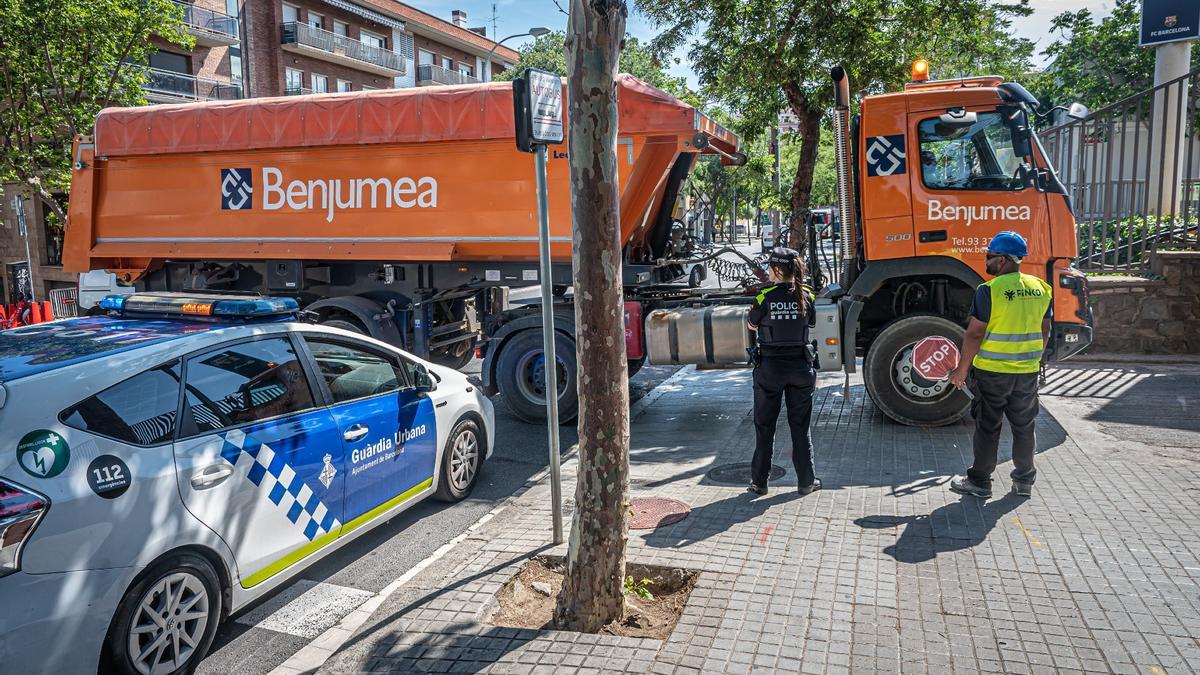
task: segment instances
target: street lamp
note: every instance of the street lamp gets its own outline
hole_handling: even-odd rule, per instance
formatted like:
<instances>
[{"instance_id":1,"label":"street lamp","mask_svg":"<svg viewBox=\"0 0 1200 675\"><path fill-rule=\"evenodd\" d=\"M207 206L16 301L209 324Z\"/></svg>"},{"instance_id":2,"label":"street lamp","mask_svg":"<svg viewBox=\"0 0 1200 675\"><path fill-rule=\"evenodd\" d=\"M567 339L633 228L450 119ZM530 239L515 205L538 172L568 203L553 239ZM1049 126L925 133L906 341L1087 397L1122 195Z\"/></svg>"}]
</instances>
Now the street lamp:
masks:
<instances>
[{"instance_id":1,"label":"street lamp","mask_svg":"<svg viewBox=\"0 0 1200 675\"><path fill-rule=\"evenodd\" d=\"M485 64L487 68L487 81L492 81L492 64L491 60L497 48L504 42L511 39L524 36L530 36L537 38L552 32L549 28L536 26L529 29L527 32L511 35L496 42L485 59Z\"/></svg>"}]
</instances>

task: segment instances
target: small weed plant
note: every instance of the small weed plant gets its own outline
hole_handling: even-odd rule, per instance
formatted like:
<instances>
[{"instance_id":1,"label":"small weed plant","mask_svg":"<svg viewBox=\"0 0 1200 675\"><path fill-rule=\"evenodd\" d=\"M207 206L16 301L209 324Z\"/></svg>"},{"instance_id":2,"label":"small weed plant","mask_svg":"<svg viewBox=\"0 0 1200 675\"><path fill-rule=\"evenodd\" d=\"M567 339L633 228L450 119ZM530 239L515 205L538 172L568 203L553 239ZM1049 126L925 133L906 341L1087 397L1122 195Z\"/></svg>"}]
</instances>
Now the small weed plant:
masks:
<instances>
[{"instance_id":1,"label":"small weed plant","mask_svg":"<svg viewBox=\"0 0 1200 675\"><path fill-rule=\"evenodd\" d=\"M650 592L649 586L653 585L653 581L645 577L638 582L633 576L627 576L624 582L624 590L625 594L635 594L640 598L647 601L653 601L655 596Z\"/></svg>"}]
</instances>

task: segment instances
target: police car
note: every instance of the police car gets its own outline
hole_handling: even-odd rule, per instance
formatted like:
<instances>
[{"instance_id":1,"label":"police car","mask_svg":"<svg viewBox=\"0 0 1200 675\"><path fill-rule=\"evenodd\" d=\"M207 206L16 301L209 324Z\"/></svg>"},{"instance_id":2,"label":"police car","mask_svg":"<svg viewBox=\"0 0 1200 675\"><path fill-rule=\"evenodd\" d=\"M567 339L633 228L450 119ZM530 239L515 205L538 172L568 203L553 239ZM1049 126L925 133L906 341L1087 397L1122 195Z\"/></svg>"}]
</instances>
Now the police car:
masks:
<instances>
[{"instance_id":1,"label":"police car","mask_svg":"<svg viewBox=\"0 0 1200 675\"><path fill-rule=\"evenodd\" d=\"M421 361L384 343L346 331L298 322L293 299L201 294L147 293L105 299L109 316L59 321L0 333L0 670L7 672L131 672L145 674L188 672L208 649L220 620L278 587L296 573L428 496L452 502L468 496L492 447L493 409L478 387L458 372Z\"/></svg>"}]
</instances>

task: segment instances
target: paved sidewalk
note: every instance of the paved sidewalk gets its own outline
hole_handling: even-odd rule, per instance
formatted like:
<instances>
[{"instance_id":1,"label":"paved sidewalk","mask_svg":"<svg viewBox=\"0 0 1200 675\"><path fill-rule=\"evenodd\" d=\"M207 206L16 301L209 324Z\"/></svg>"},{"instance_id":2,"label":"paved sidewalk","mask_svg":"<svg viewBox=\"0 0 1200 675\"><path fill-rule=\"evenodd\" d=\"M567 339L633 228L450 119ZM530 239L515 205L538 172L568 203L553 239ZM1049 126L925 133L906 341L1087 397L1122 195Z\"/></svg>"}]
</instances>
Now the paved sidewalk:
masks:
<instances>
[{"instance_id":1,"label":"paved sidewalk","mask_svg":"<svg viewBox=\"0 0 1200 675\"><path fill-rule=\"evenodd\" d=\"M1200 428L1163 418L1173 450L1157 454L1140 438L1138 452L1123 455L1121 438L1101 430L1102 422L1070 420L1088 442L1078 443L1055 418L1086 409L1088 392L1070 388L1073 381L1108 377L1083 369L1069 381L1055 372L1051 384L1062 396L1047 396L1037 425L1039 481L1032 500L1008 495L1007 465L998 470L994 498L985 502L948 493L944 483L970 461L970 424L926 430L890 424L869 402L859 381L844 401L840 377L821 377L813 430L825 490L799 499L787 454L778 452L775 464L787 470L765 498L714 482L705 475L715 466L749 460L753 442L748 371L684 371L664 384L632 423L632 496L669 496L692 504L693 512L679 524L629 534L629 560L693 568L702 572L679 625L667 641L488 626L493 595L531 553L562 553L549 547L549 487L543 480L386 601L332 658L321 672L735 672L1140 672L1160 674L1200 670ZM1128 410L1141 409L1142 423L1176 411L1140 408L1114 387L1099 387ZM1200 400L1192 387L1175 404L1195 421ZM564 496L574 495L574 461L564 464ZM788 447L786 425L781 423L777 447ZM1181 377L1195 383L1198 367Z\"/></svg>"}]
</instances>

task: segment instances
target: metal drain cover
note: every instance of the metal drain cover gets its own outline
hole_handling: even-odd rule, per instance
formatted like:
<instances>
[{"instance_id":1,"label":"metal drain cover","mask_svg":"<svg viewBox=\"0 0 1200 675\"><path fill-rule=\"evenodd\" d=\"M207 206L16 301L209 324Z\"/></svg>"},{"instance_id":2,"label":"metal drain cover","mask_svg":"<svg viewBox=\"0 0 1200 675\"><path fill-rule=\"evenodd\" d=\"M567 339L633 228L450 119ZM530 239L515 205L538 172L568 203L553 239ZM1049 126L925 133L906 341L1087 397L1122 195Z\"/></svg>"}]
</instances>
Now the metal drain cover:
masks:
<instances>
[{"instance_id":1,"label":"metal drain cover","mask_svg":"<svg viewBox=\"0 0 1200 675\"><path fill-rule=\"evenodd\" d=\"M707 478L714 483L735 486L747 486L751 481L751 463L738 463L726 464L715 467L707 473ZM785 469L777 465L772 465L769 474L769 480L777 480L785 475Z\"/></svg>"},{"instance_id":2,"label":"metal drain cover","mask_svg":"<svg viewBox=\"0 0 1200 675\"><path fill-rule=\"evenodd\" d=\"M638 497L630 500L630 509L633 513L628 520L630 529L651 529L672 524L680 521L687 517L691 510L688 504L675 499L656 497Z\"/></svg>"}]
</instances>

